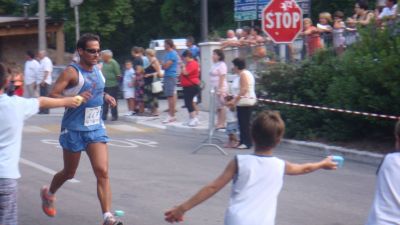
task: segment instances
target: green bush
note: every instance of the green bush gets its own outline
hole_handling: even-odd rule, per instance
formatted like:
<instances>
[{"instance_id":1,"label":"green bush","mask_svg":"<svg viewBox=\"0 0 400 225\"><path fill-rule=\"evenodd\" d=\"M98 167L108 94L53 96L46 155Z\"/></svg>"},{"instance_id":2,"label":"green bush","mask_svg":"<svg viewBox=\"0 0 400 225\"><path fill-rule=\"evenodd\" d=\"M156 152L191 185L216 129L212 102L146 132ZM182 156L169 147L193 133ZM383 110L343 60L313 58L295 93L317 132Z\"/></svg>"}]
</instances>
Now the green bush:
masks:
<instances>
[{"instance_id":1,"label":"green bush","mask_svg":"<svg viewBox=\"0 0 400 225\"><path fill-rule=\"evenodd\" d=\"M371 26L360 31L361 40L352 46L340 57L334 55L331 50L321 51L312 58L298 64L276 64L267 71L260 75L260 80L258 91L266 97L278 100L359 111L383 114L400 115L400 105L396 104L400 96L400 37L394 28L380 29ZM345 140L367 138L379 138L392 136L394 120L377 119L368 117L292 107L272 104L263 104L262 108L280 110L287 123L287 136L291 138L322 139L333 140Z\"/></svg>"}]
</instances>

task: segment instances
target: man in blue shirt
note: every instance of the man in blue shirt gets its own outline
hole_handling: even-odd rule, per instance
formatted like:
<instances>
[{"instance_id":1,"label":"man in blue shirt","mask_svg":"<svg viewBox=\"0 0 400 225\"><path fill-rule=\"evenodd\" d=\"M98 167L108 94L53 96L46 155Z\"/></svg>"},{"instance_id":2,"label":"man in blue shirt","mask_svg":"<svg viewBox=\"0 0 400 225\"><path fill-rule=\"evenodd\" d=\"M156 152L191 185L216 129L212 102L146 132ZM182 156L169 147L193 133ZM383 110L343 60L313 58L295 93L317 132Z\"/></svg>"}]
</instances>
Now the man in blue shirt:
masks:
<instances>
[{"instance_id":1,"label":"man in blue shirt","mask_svg":"<svg viewBox=\"0 0 400 225\"><path fill-rule=\"evenodd\" d=\"M191 52L193 57L196 61L199 61L200 57L200 50L194 43L194 38L191 36L189 36L186 40L186 45Z\"/></svg>"},{"instance_id":2,"label":"man in blue shirt","mask_svg":"<svg viewBox=\"0 0 400 225\"><path fill-rule=\"evenodd\" d=\"M165 98L166 96L168 100L169 112L167 118L162 123L171 123L176 121L175 114L176 102L175 93L176 95L177 72L178 65L179 61L179 57L177 52L175 50L174 42L170 39L166 39L164 44L167 52L163 61L162 68L165 70L164 75L164 92Z\"/></svg>"}]
</instances>

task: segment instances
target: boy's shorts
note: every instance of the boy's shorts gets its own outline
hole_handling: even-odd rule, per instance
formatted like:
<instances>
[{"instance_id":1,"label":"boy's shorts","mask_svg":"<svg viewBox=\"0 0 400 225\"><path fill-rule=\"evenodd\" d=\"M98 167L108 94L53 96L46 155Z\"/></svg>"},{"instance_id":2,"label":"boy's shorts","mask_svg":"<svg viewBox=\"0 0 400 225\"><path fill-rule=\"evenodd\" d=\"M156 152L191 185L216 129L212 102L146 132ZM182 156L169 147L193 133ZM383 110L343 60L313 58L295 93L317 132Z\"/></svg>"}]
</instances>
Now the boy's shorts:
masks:
<instances>
[{"instance_id":1,"label":"boy's shorts","mask_svg":"<svg viewBox=\"0 0 400 225\"><path fill-rule=\"evenodd\" d=\"M226 131L227 135L237 134L238 130L238 123L236 122L228 122L226 127Z\"/></svg>"},{"instance_id":2,"label":"boy's shorts","mask_svg":"<svg viewBox=\"0 0 400 225\"><path fill-rule=\"evenodd\" d=\"M79 152L83 151L87 149L88 144L95 143L105 143L109 142L109 139L104 128L100 129L99 129L92 131L71 131L73 130L62 129L59 139L60 145L61 145L63 149L73 152Z\"/></svg>"},{"instance_id":3,"label":"boy's shorts","mask_svg":"<svg viewBox=\"0 0 400 225\"><path fill-rule=\"evenodd\" d=\"M1 180L0 178L0 224L4 224L15 225L17 224L17 194L18 184L16 179L6 179L2 178Z\"/></svg>"},{"instance_id":4,"label":"boy's shorts","mask_svg":"<svg viewBox=\"0 0 400 225\"><path fill-rule=\"evenodd\" d=\"M176 77L164 77L163 83L164 95L166 97L173 97L175 95L175 91L176 87L177 79Z\"/></svg>"}]
</instances>

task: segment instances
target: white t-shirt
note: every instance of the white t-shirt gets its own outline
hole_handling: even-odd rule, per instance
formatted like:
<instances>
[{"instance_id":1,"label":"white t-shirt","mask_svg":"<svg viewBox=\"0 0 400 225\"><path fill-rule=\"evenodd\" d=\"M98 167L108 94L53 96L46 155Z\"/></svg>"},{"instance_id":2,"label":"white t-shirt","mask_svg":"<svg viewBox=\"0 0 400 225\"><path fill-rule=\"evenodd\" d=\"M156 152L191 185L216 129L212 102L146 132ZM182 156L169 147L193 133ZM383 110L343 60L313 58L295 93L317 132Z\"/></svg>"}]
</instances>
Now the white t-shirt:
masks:
<instances>
[{"instance_id":1,"label":"white t-shirt","mask_svg":"<svg viewBox=\"0 0 400 225\"><path fill-rule=\"evenodd\" d=\"M0 97L0 168L0 178L16 179L20 177L20 174L18 165L20 157L23 124L25 120L39 112L39 101L35 98L27 99L16 96L10 97L5 94L1 94Z\"/></svg>"},{"instance_id":2,"label":"white t-shirt","mask_svg":"<svg viewBox=\"0 0 400 225\"><path fill-rule=\"evenodd\" d=\"M223 85L223 90L220 91L227 92L228 87L227 78L226 80L227 70L227 66L225 62L221 61L213 64L210 71L210 83L211 87L216 88L218 88L221 77L221 76L225 75L225 81Z\"/></svg>"},{"instance_id":3,"label":"white t-shirt","mask_svg":"<svg viewBox=\"0 0 400 225\"><path fill-rule=\"evenodd\" d=\"M225 225L274 225L275 221L278 197L283 185L283 179L285 172L285 162L282 160L274 157L251 155L238 155L237 158L238 173L236 178L234 179L232 189L229 206L225 215Z\"/></svg>"},{"instance_id":4,"label":"white t-shirt","mask_svg":"<svg viewBox=\"0 0 400 225\"><path fill-rule=\"evenodd\" d=\"M51 59L46 56L41 60L40 61L40 70L39 77L37 83L41 83L44 77L44 73L45 71L49 72L49 74L46 79L45 82L50 85L51 85L52 81L52 77L51 74L53 70L53 65Z\"/></svg>"},{"instance_id":5,"label":"white t-shirt","mask_svg":"<svg viewBox=\"0 0 400 225\"><path fill-rule=\"evenodd\" d=\"M26 85L29 85L36 82L38 78L40 70L40 66L39 62L34 59L26 61L24 68L24 81Z\"/></svg>"},{"instance_id":6,"label":"white t-shirt","mask_svg":"<svg viewBox=\"0 0 400 225\"><path fill-rule=\"evenodd\" d=\"M366 225L392 225L400 223L400 153L391 153L386 156L379 170L377 177L376 190L374 199L368 218Z\"/></svg>"},{"instance_id":7,"label":"white t-shirt","mask_svg":"<svg viewBox=\"0 0 400 225\"><path fill-rule=\"evenodd\" d=\"M395 4L392 8L384 7L381 13L379 14L378 18L381 19L385 17L396 15L397 9L397 4Z\"/></svg>"}]
</instances>

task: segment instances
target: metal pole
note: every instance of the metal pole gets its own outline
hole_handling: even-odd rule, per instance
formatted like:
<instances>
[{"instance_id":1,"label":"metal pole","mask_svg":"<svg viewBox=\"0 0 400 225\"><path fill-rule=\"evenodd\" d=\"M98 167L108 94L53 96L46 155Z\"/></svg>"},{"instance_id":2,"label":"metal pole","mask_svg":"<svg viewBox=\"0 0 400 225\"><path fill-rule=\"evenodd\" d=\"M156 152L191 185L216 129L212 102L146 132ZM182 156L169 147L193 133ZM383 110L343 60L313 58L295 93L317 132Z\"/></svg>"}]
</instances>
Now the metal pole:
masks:
<instances>
[{"instance_id":1,"label":"metal pole","mask_svg":"<svg viewBox=\"0 0 400 225\"><path fill-rule=\"evenodd\" d=\"M215 128L215 118L216 106L215 104L216 92L214 88L213 87L210 91L210 101L209 120L209 126L208 137L205 141L205 143L196 148L193 153L194 154L201 150L202 148L207 147L211 147L215 148L220 151L223 155L227 155L229 154L220 147L212 142L214 139L222 142L220 139L213 137Z\"/></svg>"},{"instance_id":2,"label":"metal pole","mask_svg":"<svg viewBox=\"0 0 400 225\"><path fill-rule=\"evenodd\" d=\"M79 39L80 35L80 31L79 16L79 8L77 7L79 7L77 4L75 7L74 5L75 21L75 26L76 30L75 28L76 36L76 43Z\"/></svg>"},{"instance_id":3,"label":"metal pole","mask_svg":"<svg viewBox=\"0 0 400 225\"><path fill-rule=\"evenodd\" d=\"M201 31L202 39L205 43L208 39L208 0L201 0L201 18L202 22Z\"/></svg>"},{"instance_id":4,"label":"metal pole","mask_svg":"<svg viewBox=\"0 0 400 225\"><path fill-rule=\"evenodd\" d=\"M46 37L46 4L45 0L39 0L39 13L38 40L38 47L39 51L48 49L47 48Z\"/></svg>"}]
</instances>

